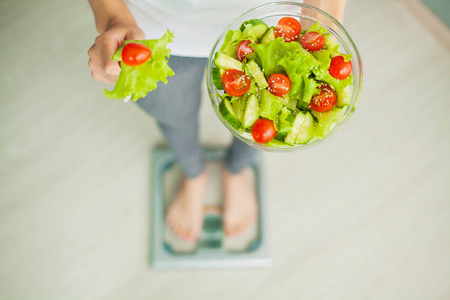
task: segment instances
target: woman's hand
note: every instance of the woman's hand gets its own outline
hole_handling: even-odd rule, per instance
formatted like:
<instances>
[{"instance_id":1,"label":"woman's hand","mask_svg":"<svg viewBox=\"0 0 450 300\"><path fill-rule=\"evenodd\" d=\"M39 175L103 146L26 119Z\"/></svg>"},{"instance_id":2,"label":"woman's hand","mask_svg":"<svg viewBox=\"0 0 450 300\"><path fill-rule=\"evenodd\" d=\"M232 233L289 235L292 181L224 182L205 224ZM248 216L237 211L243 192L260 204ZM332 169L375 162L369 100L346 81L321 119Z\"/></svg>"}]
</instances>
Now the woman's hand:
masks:
<instances>
[{"instance_id":1,"label":"woman's hand","mask_svg":"<svg viewBox=\"0 0 450 300\"><path fill-rule=\"evenodd\" d=\"M145 34L135 23L125 22L118 20L112 20L108 22L105 30L95 40L95 42L88 51L89 59L88 65L91 70L91 75L95 80L114 85L116 82L120 71L120 67L118 61L112 61L111 57L118 48L122 46L125 40L140 40L145 39Z\"/></svg>"},{"instance_id":2,"label":"woman's hand","mask_svg":"<svg viewBox=\"0 0 450 300\"><path fill-rule=\"evenodd\" d=\"M341 23L343 22L344 16L344 12L346 1L347 0L332 0L334 1L326 0L304 0L304 3L319 8L323 10L334 17L335 18ZM316 12L312 12L313 15Z\"/></svg>"}]
</instances>

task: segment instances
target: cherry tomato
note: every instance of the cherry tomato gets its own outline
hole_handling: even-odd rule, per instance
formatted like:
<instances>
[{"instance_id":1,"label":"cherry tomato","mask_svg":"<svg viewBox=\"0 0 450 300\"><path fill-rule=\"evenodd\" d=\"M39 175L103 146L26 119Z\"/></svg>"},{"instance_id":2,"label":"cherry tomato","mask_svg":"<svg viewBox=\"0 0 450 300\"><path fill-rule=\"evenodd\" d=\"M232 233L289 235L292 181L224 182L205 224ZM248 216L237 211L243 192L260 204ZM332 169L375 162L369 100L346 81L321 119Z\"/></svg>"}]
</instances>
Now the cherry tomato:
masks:
<instances>
[{"instance_id":1,"label":"cherry tomato","mask_svg":"<svg viewBox=\"0 0 450 300\"><path fill-rule=\"evenodd\" d=\"M320 88L321 90L320 94L316 95L313 96L309 104L309 107L313 110L319 112L325 112L329 111L335 106L336 102L336 94L334 90L330 86L326 84L322 84Z\"/></svg>"},{"instance_id":2,"label":"cherry tomato","mask_svg":"<svg viewBox=\"0 0 450 300\"><path fill-rule=\"evenodd\" d=\"M270 141L276 136L277 132L272 121L267 119L261 118L254 123L254 124L252 128L252 135L256 142L262 144L266 143Z\"/></svg>"},{"instance_id":3,"label":"cherry tomato","mask_svg":"<svg viewBox=\"0 0 450 300\"><path fill-rule=\"evenodd\" d=\"M286 75L282 74L274 74L269 77L268 82L268 89L272 94L276 96L281 97L285 96L289 91L291 84L291 83L289 79Z\"/></svg>"},{"instance_id":4,"label":"cherry tomato","mask_svg":"<svg viewBox=\"0 0 450 300\"><path fill-rule=\"evenodd\" d=\"M125 45L122 51L122 62L129 66L138 66L144 63L150 59L152 53L150 49L146 46L140 43L134 42Z\"/></svg>"},{"instance_id":5,"label":"cherry tomato","mask_svg":"<svg viewBox=\"0 0 450 300\"><path fill-rule=\"evenodd\" d=\"M351 61L345 62L343 56L337 56L333 58L332 59L328 71L331 76L337 79L343 80L347 78L348 78L351 73L352 69L352 65Z\"/></svg>"},{"instance_id":6,"label":"cherry tomato","mask_svg":"<svg viewBox=\"0 0 450 300\"><path fill-rule=\"evenodd\" d=\"M279 21L275 29L275 33L276 37L281 37L287 42L289 42L297 39L299 35L301 30L301 26L298 20L295 19L291 17L284 17L279 20Z\"/></svg>"},{"instance_id":7,"label":"cherry tomato","mask_svg":"<svg viewBox=\"0 0 450 300\"><path fill-rule=\"evenodd\" d=\"M237 50L237 56L239 60L240 61L242 62L247 55L254 52L254 49L249 45L253 42L250 40L245 40L240 43Z\"/></svg>"},{"instance_id":8,"label":"cherry tomato","mask_svg":"<svg viewBox=\"0 0 450 300\"><path fill-rule=\"evenodd\" d=\"M323 48L325 43L325 39L324 36L317 32L308 32L304 34L301 38L301 42L302 44L307 50L312 51L317 51Z\"/></svg>"},{"instance_id":9,"label":"cherry tomato","mask_svg":"<svg viewBox=\"0 0 450 300\"><path fill-rule=\"evenodd\" d=\"M232 96L241 96L245 94L249 90L251 82L248 76L244 72L234 69L230 69L225 72L222 76L222 80L224 88L227 93Z\"/></svg>"}]
</instances>

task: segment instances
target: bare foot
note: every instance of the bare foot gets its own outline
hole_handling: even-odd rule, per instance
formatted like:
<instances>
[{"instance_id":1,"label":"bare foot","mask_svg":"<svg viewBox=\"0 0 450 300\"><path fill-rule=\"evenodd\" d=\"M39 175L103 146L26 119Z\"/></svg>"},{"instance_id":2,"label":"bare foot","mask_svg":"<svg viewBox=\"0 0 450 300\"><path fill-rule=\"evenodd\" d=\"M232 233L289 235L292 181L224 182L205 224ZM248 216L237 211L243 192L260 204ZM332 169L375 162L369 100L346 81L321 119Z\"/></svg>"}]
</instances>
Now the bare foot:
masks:
<instances>
[{"instance_id":1,"label":"bare foot","mask_svg":"<svg viewBox=\"0 0 450 300\"><path fill-rule=\"evenodd\" d=\"M251 172L250 168L246 168L240 174L232 174L225 168L223 172L224 205L223 221L224 225L225 234L229 236L242 233L250 225L258 219L258 207L255 189L254 185L250 179Z\"/></svg>"},{"instance_id":2,"label":"bare foot","mask_svg":"<svg viewBox=\"0 0 450 300\"><path fill-rule=\"evenodd\" d=\"M181 185L172 203L171 203L167 214L166 221L175 234L184 239L194 241L198 239L203 223L203 203L209 171L206 168L201 174L194 178L190 178L186 177L182 180Z\"/></svg>"}]
</instances>

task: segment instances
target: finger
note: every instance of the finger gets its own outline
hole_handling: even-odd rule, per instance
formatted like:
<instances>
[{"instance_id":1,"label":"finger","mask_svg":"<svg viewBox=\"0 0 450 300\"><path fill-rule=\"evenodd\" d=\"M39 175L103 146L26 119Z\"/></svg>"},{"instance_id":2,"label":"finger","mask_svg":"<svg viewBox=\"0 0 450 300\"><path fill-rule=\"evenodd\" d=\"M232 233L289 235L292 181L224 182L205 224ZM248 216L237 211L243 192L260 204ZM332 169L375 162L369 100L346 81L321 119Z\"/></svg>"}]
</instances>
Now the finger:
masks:
<instances>
[{"instance_id":1,"label":"finger","mask_svg":"<svg viewBox=\"0 0 450 300\"><path fill-rule=\"evenodd\" d=\"M110 80L100 73L98 72L91 71L91 75L94 80L102 82L108 84L112 84Z\"/></svg>"},{"instance_id":2,"label":"finger","mask_svg":"<svg viewBox=\"0 0 450 300\"><path fill-rule=\"evenodd\" d=\"M110 75L106 74L99 64L92 59L90 59L88 63L89 67L91 70L91 75L94 79L105 83L112 84L114 85L117 81L118 77L114 75Z\"/></svg>"},{"instance_id":3,"label":"finger","mask_svg":"<svg viewBox=\"0 0 450 300\"><path fill-rule=\"evenodd\" d=\"M107 84L114 85L116 84L117 80L118 77L111 75L106 75L101 73L95 72L91 72L91 74L92 78L96 80Z\"/></svg>"},{"instance_id":4,"label":"finger","mask_svg":"<svg viewBox=\"0 0 450 300\"><path fill-rule=\"evenodd\" d=\"M106 74L111 75L118 76L120 73L121 69L118 62L110 59L103 63L103 69L104 69Z\"/></svg>"},{"instance_id":5,"label":"finger","mask_svg":"<svg viewBox=\"0 0 450 300\"><path fill-rule=\"evenodd\" d=\"M145 34L141 31L131 31L127 33L126 40L141 40L145 39Z\"/></svg>"},{"instance_id":6,"label":"finger","mask_svg":"<svg viewBox=\"0 0 450 300\"><path fill-rule=\"evenodd\" d=\"M91 70L102 75L102 78L106 78L104 79L109 81L107 83L113 84L117 81L118 77L117 75L113 74L107 74L101 65L101 57L98 48L95 44L89 49L88 54L90 58L89 57L88 65ZM101 81L104 82L106 81Z\"/></svg>"},{"instance_id":7,"label":"finger","mask_svg":"<svg viewBox=\"0 0 450 300\"><path fill-rule=\"evenodd\" d=\"M108 77L107 75L102 68L99 63L92 59L89 59L88 64L88 65L92 72L100 74L104 77Z\"/></svg>"},{"instance_id":8,"label":"finger","mask_svg":"<svg viewBox=\"0 0 450 300\"><path fill-rule=\"evenodd\" d=\"M96 47L96 44L93 44L88 51L88 55L90 59L94 60L96 63L100 64L101 60L100 54L98 50L98 47Z\"/></svg>"},{"instance_id":9,"label":"finger","mask_svg":"<svg viewBox=\"0 0 450 300\"><path fill-rule=\"evenodd\" d=\"M114 53L118 47L116 39L112 36L107 34L102 34L96 38L95 43L98 47L98 50L100 54L101 63L101 67L102 67L106 74L117 75L120 73L120 68L118 62L111 60L111 57Z\"/></svg>"},{"instance_id":10,"label":"finger","mask_svg":"<svg viewBox=\"0 0 450 300\"><path fill-rule=\"evenodd\" d=\"M96 44L94 43L89 49L87 53L89 57L93 57L91 56L96 55L94 54L99 52L96 49Z\"/></svg>"}]
</instances>

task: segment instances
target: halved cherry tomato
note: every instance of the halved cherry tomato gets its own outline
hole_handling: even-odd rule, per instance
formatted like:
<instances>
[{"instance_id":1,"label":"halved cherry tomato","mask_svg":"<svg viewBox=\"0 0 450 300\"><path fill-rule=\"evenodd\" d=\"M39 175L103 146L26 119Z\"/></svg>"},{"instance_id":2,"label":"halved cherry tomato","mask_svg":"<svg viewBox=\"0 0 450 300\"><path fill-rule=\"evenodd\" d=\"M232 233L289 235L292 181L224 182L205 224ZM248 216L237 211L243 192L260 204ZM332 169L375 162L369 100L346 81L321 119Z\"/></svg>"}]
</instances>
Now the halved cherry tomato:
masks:
<instances>
[{"instance_id":1,"label":"halved cherry tomato","mask_svg":"<svg viewBox=\"0 0 450 300\"><path fill-rule=\"evenodd\" d=\"M238 70L232 69L228 69L222 76L222 80L224 88L227 93L232 96L241 96L245 94L249 90L251 82L248 76L243 72Z\"/></svg>"},{"instance_id":2,"label":"halved cherry tomato","mask_svg":"<svg viewBox=\"0 0 450 300\"><path fill-rule=\"evenodd\" d=\"M317 32L312 31L304 34L301 38L301 42L302 44L307 50L312 51L317 51L323 48L325 43L325 39L324 36Z\"/></svg>"},{"instance_id":3,"label":"halved cherry tomato","mask_svg":"<svg viewBox=\"0 0 450 300\"><path fill-rule=\"evenodd\" d=\"M279 21L275 29L275 33L276 37L281 37L287 42L289 42L297 39L299 35L301 30L301 26L299 22L299 21L294 18L290 17L284 17L279 20Z\"/></svg>"},{"instance_id":4,"label":"halved cherry tomato","mask_svg":"<svg viewBox=\"0 0 450 300\"><path fill-rule=\"evenodd\" d=\"M351 73L352 69L352 65L351 61L345 62L343 56L337 56L333 58L332 59L328 71L331 76L337 79L343 80L347 78L348 78Z\"/></svg>"},{"instance_id":5,"label":"halved cherry tomato","mask_svg":"<svg viewBox=\"0 0 450 300\"><path fill-rule=\"evenodd\" d=\"M276 136L277 132L272 121L267 119L261 118L254 123L254 124L252 128L252 135L256 142L262 144L266 143L270 141Z\"/></svg>"},{"instance_id":6,"label":"halved cherry tomato","mask_svg":"<svg viewBox=\"0 0 450 300\"><path fill-rule=\"evenodd\" d=\"M254 52L254 49L249 45L253 42L250 40L243 40L239 45L237 51L237 56L239 60L240 61L242 62L247 55Z\"/></svg>"},{"instance_id":7,"label":"halved cherry tomato","mask_svg":"<svg viewBox=\"0 0 450 300\"><path fill-rule=\"evenodd\" d=\"M330 86L326 84L322 84L320 88L321 90L320 94L316 95L313 96L309 104L309 107L313 110L319 112L325 112L329 111L335 106L336 102L336 94L334 90Z\"/></svg>"},{"instance_id":8,"label":"halved cherry tomato","mask_svg":"<svg viewBox=\"0 0 450 300\"><path fill-rule=\"evenodd\" d=\"M134 42L125 45L122 51L122 62L129 66L138 66L146 62L150 59L152 53L150 49L146 46L140 43Z\"/></svg>"},{"instance_id":9,"label":"halved cherry tomato","mask_svg":"<svg viewBox=\"0 0 450 300\"><path fill-rule=\"evenodd\" d=\"M276 96L281 97L285 96L289 91L291 84L291 83L289 79L286 75L282 74L274 74L269 77L268 82L268 89L272 94Z\"/></svg>"}]
</instances>

